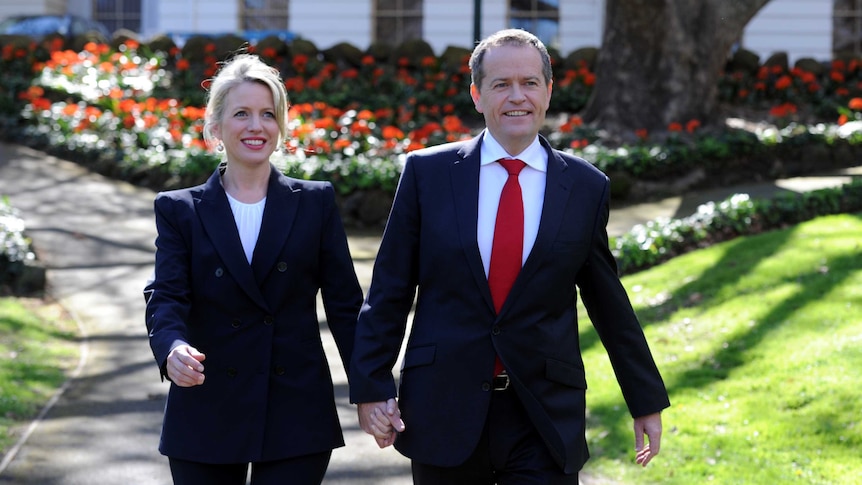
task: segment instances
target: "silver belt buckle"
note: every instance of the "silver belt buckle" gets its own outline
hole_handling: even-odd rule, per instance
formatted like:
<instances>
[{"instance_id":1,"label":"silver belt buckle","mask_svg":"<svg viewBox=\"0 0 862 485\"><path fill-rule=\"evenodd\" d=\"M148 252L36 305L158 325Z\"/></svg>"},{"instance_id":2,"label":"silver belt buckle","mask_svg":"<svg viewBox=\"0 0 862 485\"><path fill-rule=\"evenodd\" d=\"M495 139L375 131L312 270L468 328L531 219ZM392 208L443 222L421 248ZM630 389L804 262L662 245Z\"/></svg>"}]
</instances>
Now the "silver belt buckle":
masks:
<instances>
[{"instance_id":1,"label":"silver belt buckle","mask_svg":"<svg viewBox=\"0 0 862 485\"><path fill-rule=\"evenodd\" d=\"M494 390L499 391L508 389L510 383L510 379L507 373L503 372L494 378Z\"/></svg>"}]
</instances>

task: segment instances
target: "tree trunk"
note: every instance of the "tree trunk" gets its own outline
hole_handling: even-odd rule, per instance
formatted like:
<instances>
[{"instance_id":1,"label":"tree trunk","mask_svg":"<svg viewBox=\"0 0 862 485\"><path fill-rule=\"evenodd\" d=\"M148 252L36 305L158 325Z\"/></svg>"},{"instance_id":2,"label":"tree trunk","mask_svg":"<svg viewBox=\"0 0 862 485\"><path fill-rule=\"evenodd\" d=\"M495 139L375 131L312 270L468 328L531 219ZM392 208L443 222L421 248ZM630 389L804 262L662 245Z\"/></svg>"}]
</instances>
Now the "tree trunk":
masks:
<instances>
[{"instance_id":1,"label":"tree trunk","mask_svg":"<svg viewBox=\"0 0 862 485\"><path fill-rule=\"evenodd\" d=\"M706 125L714 120L717 104L718 81L733 44L738 41L746 23L770 0L606 0L606 21L601 49L596 64L596 84L582 118L622 140L633 138L636 130L645 129L652 133L664 132L673 121L684 125L692 119Z\"/></svg>"}]
</instances>

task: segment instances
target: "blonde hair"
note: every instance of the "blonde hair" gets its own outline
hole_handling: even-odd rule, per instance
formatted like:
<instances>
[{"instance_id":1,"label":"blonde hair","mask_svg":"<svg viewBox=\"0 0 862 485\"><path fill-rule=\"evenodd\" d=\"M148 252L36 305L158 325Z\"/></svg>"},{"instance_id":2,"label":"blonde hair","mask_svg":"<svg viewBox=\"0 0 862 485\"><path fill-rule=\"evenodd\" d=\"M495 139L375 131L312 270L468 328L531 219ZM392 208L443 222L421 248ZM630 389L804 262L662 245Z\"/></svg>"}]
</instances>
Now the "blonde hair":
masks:
<instances>
[{"instance_id":1,"label":"blonde hair","mask_svg":"<svg viewBox=\"0 0 862 485\"><path fill-rule=\"evenodd\" d=\"M258 56L250 54L238 54L223 64L219 71L211 81L207 98L203 135L208 144L212 146L216 140L213 134L213 127L221 122L224 114L226 97L233 88L244 82L256 82L268 87L272 94L275 111L275 117L279 127L279 139L276 146L281 147L286 139L287 133L287 112L289 100L284 83L278 70L262 61Z\"/></svg>"}]
</instances>

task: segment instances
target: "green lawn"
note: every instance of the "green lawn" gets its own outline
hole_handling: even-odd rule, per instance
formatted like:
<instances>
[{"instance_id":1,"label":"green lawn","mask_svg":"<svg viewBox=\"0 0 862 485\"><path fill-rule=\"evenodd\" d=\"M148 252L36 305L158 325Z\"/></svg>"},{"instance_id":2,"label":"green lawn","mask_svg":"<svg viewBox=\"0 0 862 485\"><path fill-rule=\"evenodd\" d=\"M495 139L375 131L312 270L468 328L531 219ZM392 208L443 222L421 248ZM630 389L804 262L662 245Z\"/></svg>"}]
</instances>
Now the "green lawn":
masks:
<instances>
[{"instance_id":1,"label":"green lawn","mask_svg":"<svg viewBox=\"0 0 862 485\"><path fill-rule=\"evenodd\" d=\"M820 218L789 229L738 239L679 257L653 269L624 278L670 392L673 406L664 413L665 430L661 453L645 470L635 465L631 422L603 349L588 321L583 322L582 343L588 376L589 440L593 456L584 471L627 484L846 484L862 476L862 392L859 387L862 364L862 215L841 215ZM77 363L78 351L74 325L53 306L37 309L33 301L0 298L0 450L8 448L16 438L12 430L28 423Z\"/></svg>"},{"instance_id":2,"label":"green lawn","mask_svg":"<svg viewBox=\"0 0 862 485\"><path fill-rule=\"evenodd\" d=\"M79 357L79 347L76 334L77 328L73 320L57 304L45 304L43 300L0 298L0 457L12 446L26 427L62 384L78 363Z\"/></svg>"},{"instance_id":3,"label":"green lawn","mask_svg":"<svg viewBox=\"0 0 862 485\"><path fill-rule=\"evenodd\" d=\"M590 416L588 438L593 456L585 471L625 483L698 484L850 484L862 478L862 394L859 375L862 368L862 214L823 217L795 227L731 241L673 259L659 267L624 278L671 396L672 407L663 414L664 433L660 455L645 470L635 465L631 421L601 345L588 321L583 323L582 340L589 387L587 399Z\"/></svg>"}]
</instances>

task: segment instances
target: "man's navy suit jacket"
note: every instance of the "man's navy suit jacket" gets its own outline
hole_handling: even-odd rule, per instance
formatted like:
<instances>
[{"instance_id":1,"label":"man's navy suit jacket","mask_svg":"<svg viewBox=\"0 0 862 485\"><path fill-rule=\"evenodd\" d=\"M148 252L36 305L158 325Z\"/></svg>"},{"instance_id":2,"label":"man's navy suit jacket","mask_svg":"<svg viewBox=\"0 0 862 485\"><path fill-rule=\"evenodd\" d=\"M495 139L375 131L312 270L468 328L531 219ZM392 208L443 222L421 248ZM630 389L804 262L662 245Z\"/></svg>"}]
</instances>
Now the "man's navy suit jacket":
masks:
<instances>
[{"instance_id":1,"label":"man's navy suit jacket","mask_svg":"<svg viewBox=\"0 0 862 485\"><path fill-rule=\"evenodd\" d=\"M346 367L353 348L356 317L362 302L362 292L354 271L332 186L328 183L302 181L286 177L272 167L262 223L251 264L246 259L226 194L216 171L204 185L158 194L154 206L158 231L154 281L146 287L146 322L153 354L164 375L165 358L177 341L185 341L205 354L205 383L184 389L172 384L166 405L160 448L163 455L211 464L272 460L330 450L343 444L329 368L321 340L316 296L321 290L328 324Z\"/></svg>"},{"instance_id":2,"label":"man's navy suit jacket","mask_svg":"<svg viewBox=\"0 0 862 485\"><path fill-rule=\"evenodd\" d=\"M539 139L549 156L543 209L536 241L499 314L495 312L477 242L478 193L481 137L417 151L408 155L374 268L372 283L360 314L351 369L350 392L352 402L376 402L397 395L392 372L407 326L407 318L415 298L415 312L400 375L399 404L406 427L396 440L396 448L414 461L440 466L456 466L473 452L485 425L491 395L490 382L497 353L512 379L512 386L555 459L566 473L575 473L589 457L585 440L585 374L580 350L576 303L578 287L591 319L609 355L631 414L636 417L655 413L669 405L668 396L626 292L619 281L616 263L608 247L609 179L584 160L551 149L544 137Z\"/></svg>"}]
</instances>

